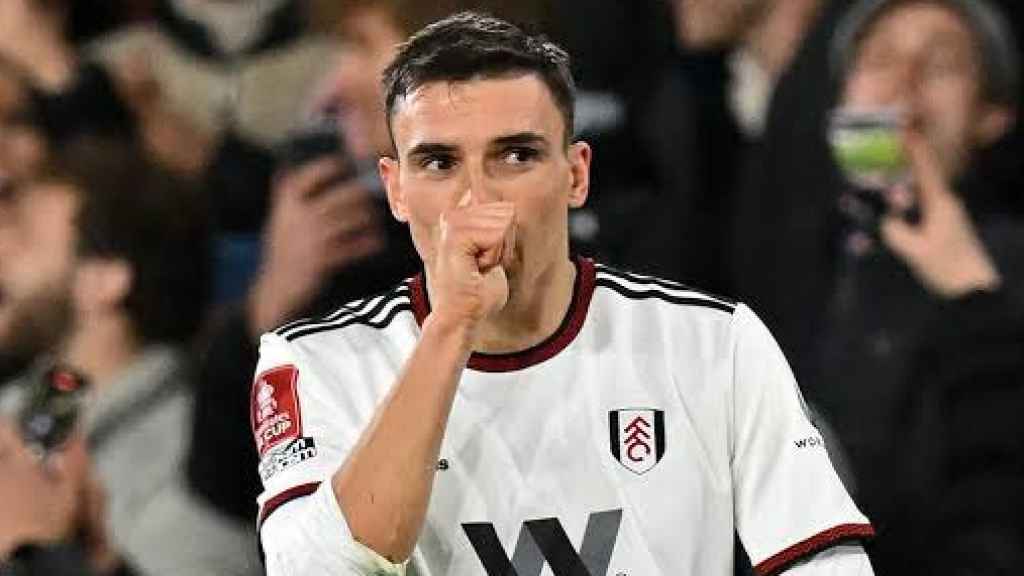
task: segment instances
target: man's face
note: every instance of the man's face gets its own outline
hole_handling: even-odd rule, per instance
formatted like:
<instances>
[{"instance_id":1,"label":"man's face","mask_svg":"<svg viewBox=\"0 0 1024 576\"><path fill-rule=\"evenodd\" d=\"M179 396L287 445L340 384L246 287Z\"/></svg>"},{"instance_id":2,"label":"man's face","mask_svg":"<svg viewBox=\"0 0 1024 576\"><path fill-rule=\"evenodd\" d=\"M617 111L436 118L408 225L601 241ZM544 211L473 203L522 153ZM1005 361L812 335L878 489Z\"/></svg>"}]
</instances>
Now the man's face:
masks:
<instances>
[{"instance_id":1,"label":"man's face","mask_svg":"<svg viewBox=\"0 0 1024 576\"><path fill-rule=\"evenodd\" d=\"M910 122L924 133L937 155L947 177L952 178L965 168L971 150L999 136L1006 127L997 122L1008 114L1006 110L984 102L981 94L982 72L980 55L970 29L953 10L933 3L919 2L894 8L876 20L861 40L853 65L846 80L842 97L842 105L857 108L895 106L905 109Z\"/></svg>"},{"instance_id":2,"label":"man's face","mask_svg":"<svg viewBox=\"0 0 1024 576\"><path fill-rule=\"evenodd\" d=\"M25 181L38 170L47 153L46 141L39 129L33 125L29 112L29 101L27 92L21 82L5 68L0 67L0 182Z\"/></svg>"},{"instance_id":3,"label":"man's face","mask_svg":"<svg viewBox=\"0 0 1024 576\"><path fill-rule=\"evenodd\" d=\"M395 216L408 222L416 248L429 269L435 263L440 215L467 200L474 205L506 200L515 206L515 252L506 270L511 281L531 282L568 254L567 208L582 206L588 192L590 148L582 142L566 147L564 121L548 88L537 76L529 75L454 83L434 82L418 88L397 104L392 120L398 158L381 160L381 170Z\"/></svg>"},{"instance_id":4,"label":"man's face","mask_svg":"<svg viewBox=\"0 0 1024 576\"><path fill-rule=\"evenodd\" d=\"M71 323L71 282L75 259L74 249L76 242L74 220L77 208L77 199L70 189L62 185L29 184L21 187L0 201L0 347L6 353L21 357L31 357L50 350L66 335Z\"/></svg>"},{"instance_id":5,"label":"man's face","mask_svg":"<svg viewBox=\"0 0 1024 576\"><path fill-rule=\"evenodd\" d=\"M368 6L358 8L345 16L341 24L344 37L344 47L330 80L328 102L338 113L348 144L356 157L368 157L391 150L391 143L386 122L380 79L383 71L392 59L403 37L395 20L388 11L381 7Z\"/></svg>"},{"instance_id":6,"label":"man's face","mask_svg":"<svg viewBox=\"0 0 1024 576\"><path fill-rule=\"evenodd\" d=\"M762 9L769 0L673 0L675 15L677 37L686 48L699 50L725 47L734 43L740 38L758 11Z\"/></svg>"}]
</instances>

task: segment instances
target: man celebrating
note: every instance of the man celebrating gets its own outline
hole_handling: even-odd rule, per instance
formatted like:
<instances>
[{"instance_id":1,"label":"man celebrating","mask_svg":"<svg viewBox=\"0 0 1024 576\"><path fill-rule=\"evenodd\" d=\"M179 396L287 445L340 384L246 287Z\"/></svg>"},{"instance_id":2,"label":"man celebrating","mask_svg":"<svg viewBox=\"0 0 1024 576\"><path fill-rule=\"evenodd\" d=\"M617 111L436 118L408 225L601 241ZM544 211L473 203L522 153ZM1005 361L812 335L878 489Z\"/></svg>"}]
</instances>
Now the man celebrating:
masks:
<instances>
[{"instance_id":1,"label":"man celebrating","mask_svg":"<svg viewBox=\"0 0 1024 576\"><path fill-rule=\"evenodd\" d=\"M379 162L393 215L408 225L426 272L377 297L351 303L322 318L296 321L263 337L251 413L265 490L260 499L260 528L269 574L403 574L408 560L419 575L731 574L735 529L762 574L871 574L861 547L847 543L874 533L834 474L820 436L805 414L793 377L771 336L747 307L669 282L616 271L568 254L567 212L587 200L591 154L585 142L572 143L573 88L564 51L501 20L464 13L429 26L408 40L385 73L386 107L396 154Z\"/></svg>"}]
</instances>

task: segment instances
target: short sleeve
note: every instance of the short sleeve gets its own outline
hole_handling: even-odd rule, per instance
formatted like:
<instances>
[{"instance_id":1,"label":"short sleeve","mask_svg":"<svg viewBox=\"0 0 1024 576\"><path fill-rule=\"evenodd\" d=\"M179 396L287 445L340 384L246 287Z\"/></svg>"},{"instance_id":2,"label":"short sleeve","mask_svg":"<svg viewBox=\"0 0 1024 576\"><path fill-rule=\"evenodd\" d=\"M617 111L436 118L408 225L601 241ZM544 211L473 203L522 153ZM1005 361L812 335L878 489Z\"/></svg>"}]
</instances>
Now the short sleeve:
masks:
<instances>
[{"instance_id":1,"label":"short sleeve","mask_svg":"<svg viewBox=\"0 0 1024 576\"><path fill-rule=\"evenodd\" d=\"M758 575L776 574L797 562L841 543L873 536L874 530L845 490L829 459L822 436L812 423L793 375L778 346L765 326L746 306L739 305L734 313L732 337L733 358L732 476L737 530Z\"/></svg>"},{"instance_id":2,"label":"short sleeve","mask_svg":"<svg viewBox=\"0 0 1024 576\"><path fill-rule=\"evenodd\" d=\"M260 524L273 512L289 501L312 494L321 482L329 481L358 437L354 424L347 424L336 406L340 401L331 391L329 378L340 375L323 374L312 359L284 339L274 334L268 334L261 337L260 356L251 392L250 420L259 458L258 472L264 489L258 499Z\"/></svg>"},{"instance_id":3,"label":"short sleeve","mask_svg":"<svg viewBox=\"0 0 1024 576\"><path fill-rule=\"evenodd\" d=\"M357 381L358 363L339 349L340 342L331 342L330 355L317 355L274 334L261 338L260 355L251 395L251 423L260 460L259 472L265 489L260 496L259 530L268 576L295 576L309 574L376 574L400 576L405 573L405 565L391 563L354 539L334 494L331 479L347 457L372 413L375 397L369 386L341 386L345 382Z\"/></svg>"}]
</instances>

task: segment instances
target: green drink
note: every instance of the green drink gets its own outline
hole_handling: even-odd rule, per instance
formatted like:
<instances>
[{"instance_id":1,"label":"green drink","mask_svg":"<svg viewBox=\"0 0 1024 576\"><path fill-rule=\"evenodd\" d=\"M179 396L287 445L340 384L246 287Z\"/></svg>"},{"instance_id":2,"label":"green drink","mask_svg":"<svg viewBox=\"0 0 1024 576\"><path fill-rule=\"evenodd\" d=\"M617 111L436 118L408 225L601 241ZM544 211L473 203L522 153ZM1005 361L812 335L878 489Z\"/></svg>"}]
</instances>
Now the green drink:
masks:
<instances>
[{"instance_id":1,"label":"green drink","mask_svg":"<svg viewBox=\"0 0 1024 576\"><path fill-rule=\"evenodd\" d=\"M902 144L902 134L905 124L905 116L901 110L895 108L861 109L840 108L832 112L829 123L829 142L835 159L848 181L856 187L877 190L887 190L896 185L907 182L909 173L908 160Z\"/></svg>"}]
</instances>

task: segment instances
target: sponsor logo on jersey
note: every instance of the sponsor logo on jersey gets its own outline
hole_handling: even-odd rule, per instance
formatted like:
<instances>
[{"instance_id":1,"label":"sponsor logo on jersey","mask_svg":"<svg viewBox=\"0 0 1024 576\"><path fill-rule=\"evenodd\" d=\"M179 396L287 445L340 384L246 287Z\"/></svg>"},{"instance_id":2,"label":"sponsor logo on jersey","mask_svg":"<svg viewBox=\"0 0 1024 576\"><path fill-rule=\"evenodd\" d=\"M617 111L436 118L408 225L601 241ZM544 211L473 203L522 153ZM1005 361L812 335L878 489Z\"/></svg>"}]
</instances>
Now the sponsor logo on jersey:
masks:
<instances>
[{"instance_id":1,"label":"sponsor logo on jersey","mask_svg":"<svg viewBox=\"0 0 1024 576\"><path fill-rule=\"evenodd\" d=\"M637 474L643 474L652 469L662 458L666 448L665 437L664 415L663 410L634 408L609 411L610 447L612 455L627 469Z\"/></svg>"},{"instance_id":2,"label":"sponsor logo on jersey","mask_svg":"<svg viewBox=\"0 0 1024 576\"><path fill-rule=\"evenodd\" d=\"M275 475L291 467L316 456L317 450L313 438L300 437L283 446L273 450L261 459L258 469L263 482L268 481Z\"/></svg>"},{"instance_id":3,"label":"sponsor logo on jersey","mask_svg":"<svg viewBox=\"0 0 1024 576\"><path fill-rule=\"evenodd\" d=\"M799 449L801 448L816 447L824 447L825 443L823 438L819 436L812 436L794 441L795 446Z\"/></svg>"},{"instance_id":4,"label":"sponsor logo on jersey","mask_svg":"<svg viewBox=\"0 0 1024 576\"><path fill-rule=\"evenodd\" d=\"M555 576L606 576L621 522L622 510L616 509L590 514L579 552L575 549L557 518L546 518L523 522L511 560L497 535L492 523L464 523L462 527L482 564L488 576L540 576L546 562Z\"/></svg>"},{"instance_id":5,"label":"sponsor logo on jersey","mask_svg":"<svg viewBox=\"0 0 1024 576\"><path fill-rule=\"evenodd\" d=\"M297 369L293 366L287 365L269 370L259 375L252 388L251 409L251 423L258 451L262 458L273 448L301 436L301 416L296 387L298 375Z\"/></svg>"}]
</instances>

